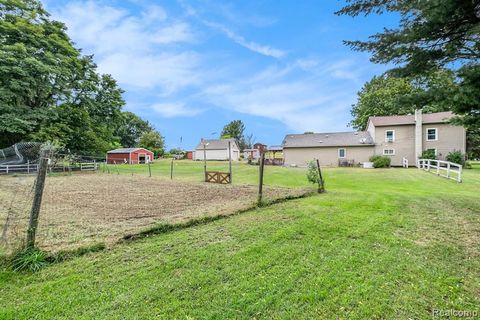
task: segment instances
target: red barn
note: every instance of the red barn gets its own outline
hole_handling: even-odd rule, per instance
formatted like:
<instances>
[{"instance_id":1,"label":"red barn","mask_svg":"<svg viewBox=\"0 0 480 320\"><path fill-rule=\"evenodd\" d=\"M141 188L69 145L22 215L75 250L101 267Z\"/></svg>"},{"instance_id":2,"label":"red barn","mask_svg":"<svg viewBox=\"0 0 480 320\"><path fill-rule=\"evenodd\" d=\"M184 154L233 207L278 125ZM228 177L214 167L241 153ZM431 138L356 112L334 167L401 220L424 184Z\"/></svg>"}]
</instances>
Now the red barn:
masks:
<instances>
[{"instance_id":1,"label":"red barn","mask_svg":"<svg viewBox=\"0 0 480 320\"><path fill-rule=\"evenodd\" d=\"M154 157L153 152L143 148L121 148L113 150L107 152L107 164L113 164L115 163L120 164L143 164L148 163L153 161Z\"/></svg>"}]
</instances>

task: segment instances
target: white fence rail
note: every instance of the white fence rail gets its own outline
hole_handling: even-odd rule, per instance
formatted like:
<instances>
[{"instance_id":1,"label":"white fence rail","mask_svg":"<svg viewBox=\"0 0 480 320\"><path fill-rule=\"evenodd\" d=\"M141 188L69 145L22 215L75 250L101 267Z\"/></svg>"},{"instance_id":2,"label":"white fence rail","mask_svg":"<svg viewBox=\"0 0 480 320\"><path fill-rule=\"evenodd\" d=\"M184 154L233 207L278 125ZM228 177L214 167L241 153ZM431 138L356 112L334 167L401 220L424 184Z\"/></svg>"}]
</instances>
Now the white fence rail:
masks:
<instances>
[{"instance_id":1,"label":"white fence rail","mask_svg":"<svg viewBox=\"0 0 480 320\"><path fill-rule=\"evenodd\" d=\"M462 165L446 161L439 160L425 159L419 159L417 168L430 172L437 174L439 176L455 180L458 182L462 182Z\"/></svg>"},{"instance_id":2,"label":"white fence rail","mask_svg":"<svg viewBox=\"0 0 480 320\"><path fill-rule=\"evenodd\" d=\"M36 173L38 170L38 164L32 164L26 163L28 164L14 165L0 165L0 175L17 174L21 173L26 174ZM64 171L62 172L81 171L94 171L98 170L98 163L94 162L89 163L80 163L76 166L72 165L68 166L69 165L55 165L49 166L49 172L59 172Z\"/></svg>"},{"instance_id":3,"label":"white fence rail","mask_svg":"<svg viewBox=\"0 0 480 320\"><path fill-rule=\"evenodd\" d=\"M21 165L1 165L0 168L0 174L7 174L24 173L28 173L26 174L37 172L38 170L38 164L23 164Z\"/></svg>"}]
</instances>

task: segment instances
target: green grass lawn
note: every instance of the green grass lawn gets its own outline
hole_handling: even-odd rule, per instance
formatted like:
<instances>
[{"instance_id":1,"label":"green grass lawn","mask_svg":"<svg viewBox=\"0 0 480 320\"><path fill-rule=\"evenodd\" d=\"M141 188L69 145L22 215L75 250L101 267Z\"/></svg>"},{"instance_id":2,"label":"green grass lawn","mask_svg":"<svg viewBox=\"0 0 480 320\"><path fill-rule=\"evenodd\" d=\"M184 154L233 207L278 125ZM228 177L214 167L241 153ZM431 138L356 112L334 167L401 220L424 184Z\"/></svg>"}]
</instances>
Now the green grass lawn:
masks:
<instances>
[{"instance_id":1,"label":"green grass lawn","mask_svg":"<svg viewBox=\"0 0 480 320\"><path fill-rule=\"evenodd\" d=\"M416 169L380 169L370 170L345 168L341 169L325 169L327 193L254 210L214 222L118 245L112 250L92 254L50 266L35 274L22 274L4 271L0 275L0 318L60 318L71 319L112 318L117 319L156 318L204 319L249 318L384 319L431 318L432 309L480 310L480 170L465 170L464 182L459 184ZM304 169L266 167L266 183L286 186L305 186ZM176 168L177 178L201 180L201 164L181 161ZM235 164L234 183L256 183L257 167ZM154 174L167 175L168 162L159 162L153 166ZM121 173L146 173L141 166L124 166ZM217 162L218 167L227 165Z\"/></svg>"},{"instance_id":2,"label":"green grass lawn","mask_svg":"<svg viewBox=\"0 0 480 320\"><path fill-rule=\"evenodd\" d=\"M264 183L268 185L294 187L307 186L308 184L305 178L305 169L299 169L287 168L279 166L265 166ZM173 178L175 180L203 181L204 177L203 161L181 160L174 161ZM252 165L247 165L242 162L232 162L232 170L233 182L237 184L258 184L258 166ZM132 174L149 176L148 166L144 164L140 165L108 165L111 174ZM164 160L157 160L151 166L152 176L157 176L170 178L170 174L171 160L168 159ZM228 172L228 161L207 161L207 170ZM103 171L103 167L99 170Z\"/></svg>"}]
</instances>

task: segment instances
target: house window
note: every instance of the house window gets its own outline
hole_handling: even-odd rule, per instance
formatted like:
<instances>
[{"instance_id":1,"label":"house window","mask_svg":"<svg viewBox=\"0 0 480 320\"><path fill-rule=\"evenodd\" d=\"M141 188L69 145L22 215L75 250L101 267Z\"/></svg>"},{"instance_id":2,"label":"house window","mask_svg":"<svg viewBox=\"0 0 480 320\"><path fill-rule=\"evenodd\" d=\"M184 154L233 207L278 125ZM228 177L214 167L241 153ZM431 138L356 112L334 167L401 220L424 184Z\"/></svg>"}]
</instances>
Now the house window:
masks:
<instances>
[{"instance_id":1,"label":"house window","mask_svg":"<svg viewBox=\"0 0 480 320\"><path fill-rule=\"evenodd\" d=\"M342 148L338 149L338 157L341 158L345 158L346 156L346 150L345 148Z\"/></svg>"},{"instance_id":2,"label":"house window","mask_svg":"<svg viewBox=\"0 0 480 320\"><path fill-rule=\"evenodd\" d=\"M395 150L393 149L383 149L383 155L389 156L394 155L395 155Z\"/></svg>"},{"instance_id":3,"label":"house window","mask_svg":"<svg viewBox=\"0 0 480 320\"><path fill-rule=\"evenodd\" d=\"M395 131L393 130L386 130L385 133L385 141L388 142L393 142L395 139Z\"/></svg>"},{"instance_id":4,"label":"house window","mask_svg":"<svg viewBox=\"0 0 480 320\"><path fill-rule=\"evenodd\" d=\"M437 128L427 128L426 133L427 139L425 140L430 141L434 141L438 140L438 132Z\"/></svg>"}]
</instances>

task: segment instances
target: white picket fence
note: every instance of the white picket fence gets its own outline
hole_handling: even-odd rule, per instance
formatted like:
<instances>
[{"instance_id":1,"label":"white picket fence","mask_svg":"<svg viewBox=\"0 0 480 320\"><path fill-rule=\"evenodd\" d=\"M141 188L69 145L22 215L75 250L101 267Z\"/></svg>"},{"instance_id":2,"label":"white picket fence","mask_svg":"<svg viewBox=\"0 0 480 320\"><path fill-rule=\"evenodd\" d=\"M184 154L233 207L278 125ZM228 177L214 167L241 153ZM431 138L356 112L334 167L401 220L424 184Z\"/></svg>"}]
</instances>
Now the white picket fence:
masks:
<instances>
[{"instance_id":1,"label":"white picket fence","mask_svg":"<svg viewBox=\"0 0 480 320\"><path fill-rule=\"evenodd\" d=\"M462 182L462 165L454 163L447 161L427 159L419 159L417 167L426 171L431 172L445 178L450 179L456 180L458 182Z\"/></svg>"},{"instance_id":2,"label":"white picket fence","mask_svg":"<svg viewBox=\"0 0 480 320\"><path fill-rule=\"evenodd\" d=\"M27 174L36 173L38 170L38 164L34 164L26 163L28 164L14 165L0 165L0 175L16 174L18 173ZM79 163L79 166L62 166L58 165L54 166L49 166L49 172L59 172L63 170L64 172L71 171L94 171L98 170L98 163L94 162L88 163Z\"/></svg>"}]
</instances>

